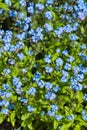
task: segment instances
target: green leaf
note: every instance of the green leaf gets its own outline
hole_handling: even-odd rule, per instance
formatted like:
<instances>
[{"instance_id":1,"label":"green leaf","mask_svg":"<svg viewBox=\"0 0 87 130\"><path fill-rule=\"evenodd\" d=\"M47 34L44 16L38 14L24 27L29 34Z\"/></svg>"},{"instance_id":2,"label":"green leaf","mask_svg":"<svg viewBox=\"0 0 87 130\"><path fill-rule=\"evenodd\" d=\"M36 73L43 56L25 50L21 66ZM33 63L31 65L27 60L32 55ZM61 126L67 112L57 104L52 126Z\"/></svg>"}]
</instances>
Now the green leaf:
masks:
<instances>
[{"instance_id":1,"label":"green leaf","mask_svg":"<svg viewBox=\"0 0 87 130\"><path fill-rule=\"evenodd\" d=\"M75 130L81 130L80 127L80 125L76 125L74 129Z\"/></svg>"},{"instance_id":2,"label":"green leaf","mask_svg":"<svg viewBox=\"0 0 87 130\"><path fill-rule=\"evenodd\" d=\"M58 121L56 120L54 120L54 129L57 129L58 125Z\"/></svg>"},{"instance_id":3,"label":"green leaf","mask_svg":"<svg viewBox=\"0 0 87 130\"><path fill-rule=\"evenodd\" d=\"M29 123L28 127L29 129L30 130L34 130L32 123L33 122Z\"/></svg>"},{"instance_id":4,"label":"green leaf","mask_svg":"<svg viewBox=\"0 0 87 130\"><path fill-rule=\"evenodd\" d=\"M83 98L81 97L83 97L83 93L79 91L79 93L78 91L76 96L78 100L80 103L83 102Z\"/></svg>"},{"instance_id":5,"label":"green leaf","mask_svg":"<svg viewBox=\"0 0 87 130\"><path fill-rule=\"evenodd\" d=\"M4 9L5 10L9 11L9 9L7 5L1 2L0 3L0 8Z\"/></svg>"},{"instance_id":6,"label":"green leaf","mask_svg":"<svg viewBox=\"0 0 87 130\"><path fill-rule=\"evenodd\" d=\"M83 26L81 26L80 30L81 28L81 32L83 35L85 31Z\"/></svg>"},{"instance_id":7,"label":"green leaf","mask_svg":"<svg viewBox=\"0 0 87 130\"><path fill-rule=\"evenodd\" d=\"M71 123L65 124L63 125L60 130L69 130L69 128L72 124L74 122L69 122Z\"/></svg>"},{"instance_id":8,"label":"green leaf","mask_svg":"<svg viewBox=\"0 0 87 130\"><path fill-rule=\"evenodd\" d=\"M6 117L6 115L3 115L1 112L0 115L0 124L3 122Z\"/></svg>"},{"instance_id":9,"label":"green leaf","mask_svg":"<svg viewBox=\"0 0 87 130\"><path fill-rule=\"evenodd\" d=\"M15 112L12 112L11 116L10 119L11 117L11 122L12 126L15 126Z\"/></svg>"},{"instance_id":10,"label":"green leaf","mask_svg":"<svg viewBox=\"0 0 87 130\"><path fill-rule=\"evenodd\" d=\"M21 120L25 120L29 118L29 114L27 113L26 113L22 115Z\"/></svg>"}]
</instances>

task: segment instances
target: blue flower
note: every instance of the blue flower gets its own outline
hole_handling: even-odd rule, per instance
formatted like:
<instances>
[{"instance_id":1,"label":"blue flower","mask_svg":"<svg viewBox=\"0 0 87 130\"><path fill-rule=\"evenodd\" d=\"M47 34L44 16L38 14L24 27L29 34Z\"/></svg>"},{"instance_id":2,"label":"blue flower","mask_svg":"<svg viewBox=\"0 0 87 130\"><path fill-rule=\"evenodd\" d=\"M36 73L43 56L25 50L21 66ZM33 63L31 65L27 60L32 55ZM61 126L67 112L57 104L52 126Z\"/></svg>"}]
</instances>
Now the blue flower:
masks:
<instances>
[{"instance_id":1,"label":"blue flower","mask_svg":"<svg viewBox=\"0 0 87 130\"><path fill-rule=\"evenodd\" d=\"M4 75L9 75L11 73L11 69L9 67L8 69L4 69L3 72L6 74Z\"/></svg>"},{"instance_id":2,"label":"blue flower","mask_svg":"<svg viewBox=\"0 0 87 130\"><path fill-rule=\"evenodd\" d=\"M50 90L52 88L52 84L50 82L46 82L45 84L45 88L48 90Z\"/></svg>"},{"instance_id":3,"label":"blue flower","mask_svg":"<svg viewBox=\"0 0 87 130\"><path fill-rule=\"evenodd\" d=\"M73 34L69 36L69 39L72 41L78 40L78 36L74 34Z\"/></svg>"},{"instance_id":4,"label":"blue flower","mask_svg":"<svg viewBox=\"0 0 87 130\"><path fill-rule=\"evenodd\" d=\"M37 82L38 81L40 80L41 74L42 73L36 72L34 75L33 80Z\"/></svg>"},{"instance_id":5,"label":"blue flower","mask_svg":"<svg viewBox=\"0 0 87 130\"><path fill-rule=\"evenodd\" d=\"M44 15L45 15L45 16L48 20L52 20L52 15L51 11L46 11Z\"/></svg>"},{"instance_id":6,"label":"blue flower","mask_svg":"<svg viewBox=\"0 0 87 130\"><path fill-rule=\"evenodd\" d=\"M55 116L54 116L56 120L60 121L62 119L62 115L59 115L55 114Z\"/></svg>"},{"instance_id":7,"label":"blue flower","mask_svg":"<svg viewBox=\"0 0 87 130\"><path fill-rule=\"evenodd\" d=\"M8 63L11 65L14 65L15 64L15 60L13 59L8 59Z\"/></svg>"},{"instance_id":8,"label":"blue flower","mask_svg":"<svg viewBox=\"0 0 87 130\"><path fill-rule=\"evenodd\" d=\"M2 110L1 108L1 113L7 115L8 113L8 109L7 108L3 108Z\"/></svg>"},{"instance_id":9,"label":"blue flower","mask_svg":"<svg viewBox=\"0 0 87 130\"><path fill-rule=\"evenodd\" d=\"M17 56L19 59L20 60L22 61L24 59L25 55L22 53L18 53Z\"/></svg>"},{"instance_id":10,"label":"blue flower","mask_svg":"<svg viewBox=\"0 0 87 130\"><path fill-rule=\"evenodd\" d=\"M41 116L44 116L45 114L45 112L43 111L41 111Z\"/></svg>"},{"instance_id":11,"label":"blue flower","mask_svg":"<svg viewBox=\"0 0 87 130\"><path fill-rule=\"evenodd\" d=\"M12 94L12 92L4 92L4 95L2 95L6 98L10 98Z\"/></svg>"},{"instance_id":12,"label":"blue flower","mask_svg":"<svg viewBox=\"0 0 87 130\"><path fill-rule=\"evenodd\" d=\"M71 56L66 60L71 63L72 62L76 59L72 56Z\"/></svg>"},{"instance_id":13,"label":"blue flower","mask_svg":"<svg viewBox=\"0 0 87 130\"><path fill-rule=\"evenodd\" d=\"M36 88L32 87L28 90L27 89L27 93L33 95L33 97L36 93Z\"/></svg>"},{"instance_id":14,"label":"blue flower","mask_svg":"<svg viewBox=\"0 0 87 130\"><path fill-rule=\"evenodd\" d=\"M44 62L49 63L51 63L51 56L49 55L45 55Z\"/></svg>"},{"instance_id":15,"label":"blue flower","mask_svg":"<svg viewBox=\"0 0 87 130\"><path fill-rule=\"evenodd\" d=\"M36 3L35 6L36 10L41 11L44 9L44 5L40 3Z\"/></svg>"},{"instance_id":16,"label":"blue flower","mask_svg":"<svg viewBox=\"0 0 87 130\"><path fill-rule=\"evenodd\" d=\"M71 70L71 64L67 63L64 65L64 69L67 70Z\"/></svg>"},{"instance_id":17,"label":"blue flower","mask_svg":"<svg viewBox=\"0 0 87 130\"><path fill-rule=\"evenodd\" d=\"M59 109L58 106L53 104L54 105L51 105L52 112L55 112Z\"/></svg>"},{"instance_id":18,"label":"blue flower","mask_svg":"<svg viewBox=\"0 0 87 130\"><path fill-rule=\"evenodd\" d=\"M24 73L28 72L27 71L26 68L23 68L22 71Z\"/></svg>"},{"instance_id":19,"label":"blue flower","mask_svg":"<svg viewBox=\"0 0 87 130\"><path fill-rule=\"evenodd\" d=\"M74 120L74 115L72 114L68 116L65 117L69 120Z\"/></svg>"},{"instance_id":20,"label":"blue flower","mask_svg":"<svg viewBox=\"0 0 87 130\"><path fill-rule=\"evenodd\" d=\"M21 102L25 103L25 104L29 101L25 98L21 98L20 101Z\"/></svg>"},{"instance_id":21,"label":"blue flower","mask_svg":"<svg viewBox=\"0 0 87 130\"><path fill-rule=\"evenodd\" d=\"M20 5L26 7L26 1L24 0L20 0Z\"/></svg>"},{"instance_id":22,"label":"blue flower","mask_svg":"<svg viewBox=\"0 0 87 130\"><path fill-rule=\"evenodd\" d=\"M43 88L45 86L45 82L42 80L38 80L40 81L37 81L38 86L41 88Z\"/></svg>"},{"instance_id":23,"label":"blue flower","mask_svg":"<svg viewBox=\"0 0 87 130\"><path fill-rule=\"evenodd\" d=\"M82 115L83 120L87 121L87 113L86 115Z\"/></svg>"},{"instance_id":24,"label":"blue flower","mask_svg":"<svg viewBox=\"0 0 87 130\"><path fill-rule=\"evenodd\" d=\"M16 17L17 15L17 11L13 10L10 10L9 13L10 17Z\"/></svg>"},{"instance_id":25,"label":"blue flower","mask_svg":"<svg viewBox=\"0 0 87 130\"><path fill-rule=\"evenodd\" d=\"M86 14L83 12L78 12L78 17L80 20L84 20L86 18Z\"/></svg>"},{"instance_id":26,"label":"blue flower","mask_svg":"<svg viewBox=\"0 0 87 130\"><path fill-rule=\"evenodd\" d=\"M79 74L76 76L76 80L80 82L82 82L84 78L84 75L83 74Z\"/></svg>"},{"instance_id":27,"label":"blue flower","mask_svg":"<svg viewBox=\"0 0 87 130\"><path fill-rule=\"evenodd\" d=\"M83 97L84 100L87 101L87 95L86 93Z\"/></svg>"},{"instance_id":28,"label":"blue flower","mask_svg":"<svg viewBox=\"0 0 87 130\"><path fill-rule=\"evenodd\" d=\"M32 51L34 50L29 50L28 53L31 57L32 56L34 52Z\"/></svg>"},{"instance_id":29,"label":"blue flower","mask_svg":"<svg viewBox=\"0 0 87 130\"><path fill-rule=\"evenodd\" d=\"M81 44L83 45L80 45L80 48L84 50L87 48L85 44Z\"/></svg>"},{"instance_id":30,"label":"blue flower","mask_svg":"<svg viewBox=\"0 0 87 130\"><path fill-rule=\"evenodd\" d=\"M55 86L54 85L53 90L55 93L60 91L60 90L59 86Z\"/></svg>"},{"instance_id":31,"label":"blue flower","mask_svg":"<svg viewBox=\"0 0 87 130\"><path fill-rule=\"evenodd\" d=\"M12 5L10 4L12 4L10 0L5 0L5 3L10 6Z\"/></svg>"},{"instance_id":32,"label":"blue flower","mask_svg":"<svg viewBox=\"0 0 87 130\"><path fill-rule=\"evenodd\" d=\"M55 114L55 112L48 110L47 115L50 116L54 116Z\"/></svg>"},{"instance_id":33,"label":"blue flower","mask_svg":"<svg viewBox=\"0 0 87 130\"><path fill-rule=\"evenodd\" d=\"M51 73L53 70L53 68L48 66L45 67L47 73Z\"/></svg>"},{"instance_id":34,"label":"blue flower","mask_svg":"<svg viewBox=\"0 0 87 130\"><path fill-rule=\"evenodd\" d=\"M62 71L63 76L68 77L69 75L69 73L67 71L63 70Z\"/></svg>"},{"instance_id":35,"label":"blue flower","mask_svg":"<svg viewBox=\"0 0 87 130\"><path fill-rule=\"evenodd\" d=\"M62 53L63 54L66 56L68 55L68 50L63 50Z\"/></svg>"},{"instance_id":36,"label":"blue flower","mask_svg":"<svg viewBox=\"0 0 87 130\"><path fill-rule=\"evenodd\" d=\"M63 27L59 27L55 30L54 31L57 37L60 37L62 35L64 31Z\"/></svg>"},{"instance_id":37,"label":"blue flower","mask_svg":"<svg viewBox=\"0 0 87 130\"><path fill-rule=\"evenodd\" d=\"M6 90L10 88L10 86L7 82L7 84L3 84L2 86L4 90Z\"/></svg>"},{"instance_id":38,"label":"blue flower","mask_svg":"<svg viewBox=\"0 0 87 130\"><path fill-rule=\"evenodd\" d=\"M46 23L45 22L44 28L45 26L46 32L49 32L53 30L53 28L50 24Z\"/></svg>"},{"instance_id":39,"label":"blue flower","mask_svg":"<svg viewBox=\"0 0 87 130\"><path fill-rule=\"evenodd\" d=\"M27 108L28 112L33 112L34 111L34 107L30 105L28 105Z\"/></svg>"},{"instance_id":40,"label":"blue flower","mask_svg":"<svg viewBox=\"0 0 87 130\"><path fill-rule=\"evenodd\" d=\"M29 7L27 7L27 11L31 14L34 14L34 4L35 3L31 2L29 3Z\"/></svg>"},{"instance_id":41,"label":"blue flower","mask_svg":"<svg viewBox=\"0 0 87 130\"><path fill-rule=\"evenodd\" d=\"M61 81L61 82L66 83L68 81L66 76L62 76Z\"/></svg>"},{"instance_id":42,"label":"blue flower","mask_svg":"<svg viewBox=\"0 0 87 130\"><path fill-rule=\"evenodd\" d=\"M47 91L45 95L45 99L48 100L54 100L56 98L56 94L52 92L48 91Z\"/></svg>"},{"instance_id":43,"label":"blue flower","mask_svg":"<svg viewBox=\"0 0 87 130\"><path fill-rule=\"evenodd\" d=\"M57 58L59 59L56 59L56 66L58 67L63 65L63 60L61 58Z\"/></svg>"},{"instance_id":44,"label":"blue flower","mask_svg":"<svg viewBox=\"0 0 87 130\"><path fill-rule=\"evenodd\" d=\"M54 0L47 0L46 2L46 6L52 6L52 5L54 2Z\"/></svg>"}]
</instances>

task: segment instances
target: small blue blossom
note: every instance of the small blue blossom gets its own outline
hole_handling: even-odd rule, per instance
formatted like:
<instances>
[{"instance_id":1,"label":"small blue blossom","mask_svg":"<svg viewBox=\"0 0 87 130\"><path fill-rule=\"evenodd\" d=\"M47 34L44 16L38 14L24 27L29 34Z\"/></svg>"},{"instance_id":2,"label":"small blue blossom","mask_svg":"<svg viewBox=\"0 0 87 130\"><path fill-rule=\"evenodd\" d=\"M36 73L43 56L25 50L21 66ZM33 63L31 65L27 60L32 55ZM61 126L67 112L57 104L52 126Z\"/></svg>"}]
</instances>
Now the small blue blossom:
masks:
<instances>
[{"instance_id":1,"label":"small blue blossom","mask_svg":"<svg viewBox=\"0 0 87 130\"><path fill-rule=\"evenodd\" d=\"M2 110L1 108L1 113L7 115L8 113L8 109L4 108Z\"/></svg>"},{"instance_id":2,"label":"small blue blossom","mask_svg":"<svg viewBox=\"0 0 87 130\"><path fill-rule=\"evenodd\" d=\"M52 84L50 82L46 82L45 85L46 90L50 90L52 88Z\"/></svg>"},{"instance_id":3,"label":"small blue blossom","mask_svg":"<svg viewBox=\"0 0 87 130\"><path fill-rule=\"evenodd\" d=\"M5 3L10 6L12 5L10 4L12 4L10 0L5 0Z\"/></svg>"},{"instance_id":4,"label":"small blue blossom","mask_svg":"<svg viewBox=\"0 0 87 130\"><path fill-rule=\"evenodd\" d=\"M59 109L57 105L51 105L52 112L55 112Z\"/></svg>"},{"instance_id":5,"label":"small blue blossom","mask_svg":"<svg viewBox=\"0 0 87 130\"><path fill-rule=\"evenodd\" d=\"M56 120L60 121L62 119L62 115L58 115L54 114L56 115L54 116Z\"/></svg>"},{"instance_id":6,"label":"small blue blossom","mask_svg":"<svg viewBox=\"0 0 87 130\"><path fill-rule=\"evenodd\" d=\"M8 59L8 63L11 65L14 65L15 64L15 60L13 59Z\"/></svg>"},{"instance_id":7,"label":"small blue blossom","mask_svg":"<svg viewBox=\"0 0 87 130\"><path fill-rule=\"evenodd\" d=\"M45 69L47 73L52 73L53 69L52 67L46 66Z\"/></svg>"},{"instance_id":8,"label":"small blue blossom","mask_svg":"<svg viewBox=\"0 0 87 130\"><path fill-rule=\"evenodd\" d=\"M36 10L38 11L42 11L44 9L44 5L40 3L36 3L35 6Z\"/></svg>"},{"instance_id":9,"label":"small blue blossom","mask_svg":"<svg viewBox=\"0 0 87 130\"><path fill-rule=\"evenodd\" d=\"M42 80L38 80L40 81L37 81L38 86L41 88L43 88L45 86L45 82Z\"/></svg>"},{"instance_id":10,"label":"small blue blossom","mask_svg":"<svg viewBox=\"0 0 87 130\"><path fill-rule=\"evenodd\" d=\"M29 101L25 98L21 98L20 101L21 102L25 103L25 104Z\"/></svg>"},{"instance_id":11,"label":"small blue blossom","mask_svg":"<svg viewBox=\"0 0 87 130\"><path fill-rule=\"evenodd\" d=\"M61 82L66 83L68 81L66 76L62 76L61 81Z\"/></svg>"},{"instance_id":12,"label":"small blue blossom","mask_svg":"<svg viewBox=\"0 0 87 130\"><path fill-rule=\"evenodd\" d=\"M30 105L28 105L27 108L28 112L33 112L34 111L34 107Z\"/></svg>"},{"instance_id":13,"label":"small blue blossom","mask_svg":"<svg viewBox=\"0 0 87 130\"><path fill-rule=\"evenodd\" d=\"M66 60L71 63L72 62L76 59L72 56L71 56Z\"/></svg>"},{"instance_id":14,"label":"small blue blossom","mask_svg":"<svg viewBox=\"0 0 87 130\"><path fill-rule=\"evenodd\" d=\"M54 85L53 90L55 93L60 91L60 90L59 86L55 86Z\"/></svg>"},{"instance_id":15,"label":"small blue blossom","mask_svg":"<svg viewBox=\"0 0 87 130\"><path fill-rule=\"evenodd\" d=\"M80 82L82 82L84 78L84 75L83 74L79 74L76 76L76 80Z\"/></svg>"},{"instance_id":16,"label":"small blue blossom","mask_svg":"<svg viewBox=\"0 0 87 130\"><path fill-rule=\"evenodd\" d=\"M48 100L54 100L56 98L56 94L52 92L48 91L47 91L45 95L45 99Z\"/></svg>"},{"instance_id":17,"label":"small blue blossom","mask_svg":"<svg viewBox=\"0 0 87 130\"><path fill-rule=\"evenodd\" d=\"M33 95L33 97L36 93L36 88L32 87L26 92L29 94Z\"/></svg>"},{"instance_id":18,"label":"small blue blossom","mask_svg":"<svg viewBox=\"0 0 87 130\"><path fill-rule=\"evenodd\" d=\"M10 88L10 86L7 82L7 84L3 84L2 86L4 90L6 90Z\"/></svg>"},{"instance_id":19,"label":"small blue blossom","mask_svg":"<svg viewBox=\"0 0 87 130\"><path fill-rule=\"evenodd\" d=\"M18 53L17 56L19 59L20 60L22 61L25 57L26 56L22 53Z\"/></svg>"},{"instance_id":20,"label":"small blue blossom","mask_svg":"<svg viewBox=\"0 0 87 130\"><path fill-rule=\"evenodd\" d=\"M56 59L56 66L58 67L63 65L63 60L61 58L57 58L59 59Z\"/></svg>"},{"instance_id":21,"label":"small blue blossom","mask_svg":"<svg viewBox=\"0 0 87 130\"><path fill-rule=\"evenodd\" d=\"M30 2L28 8L27 6L27 10L30 14L34 14L34 3L32 2Z\"/></svg>"},{"instance_id":22,"label":"small blue blossom","mask_svg":"<svg viewBox=\"0 0 87 130\"><path fill-rule=\"evenodd\" d=\"M44 62L49 63L51 63L51 56L49 55L45 55Z\"/></svg>"},{"instance_id":23,"label":"small blue blossom","mask_svg":"<svg viewBox=\"0 0 87 130\"><path fill-rule=\"evenodd\" d=\"M17 15L17 11L13 10L10 10L9 13L10 17L16 17Z\"/></svg>"},{"instance_id":24,"label":"small blue blossom","mask_svg":"<svg viewBox=\"0 0 87 130\"><path fill-rule=\"evenodd\" d=\"M83 97L84 100L87 101L87 95L86 93Z\"/></svg>"},{"instance_id":25,"label":"small blue blossom","mask_svg":"<svg viewBox=\"0 0 87 130\"><path fill-rule=\"evenodd\" d=\"M44 15L45 15L45 16L48 20L52 20L52 15L51 11L46 11Z\"/></svg>"},{"instance_id":26,"label":"small blue blossom","mask_svg":"<svg viewBox=\"0 0 87 130\"><path fill-rule=\"evenodd\" d=\"M55 112L48 110L47 115L50 116L54 116L55 114Z\"/></svg>"},{"instance_id":27,"label":"small blue blossom","mask_svg":"<svg viewBox=\"0 0 87 130\"><path fill-rule=\"evenodd\" d=\"M86 16L84 12L78 12L78 17L80 20L84 20Z\"/></svg>"},{"instance_id":28,"label":"small blue blossom","mask_svg":"<svg viewBox=\"0 0 87 130\"><path fill-rule=\"evenodd\" d=\"M69 120L74 120L74 115L72 114L68 116L65 117Z\"/></svg>"},{"instance_id":29,"label":"small blue blossom","mask_svg":"<svg viewBox=\"0 0 87 130\"><path fill-rule=\"evenodd\" d=\"M46 2L46 6L52 6L54 2L54 0L47 0Z\"/></svg>"},{"instance_id":30,"label":"small blue blossom","mask_svg":"<svg viewBox=\"0 0 87 130\"><path fill-rule=\"evenodd\" d=\"M7 68L9 69L5 69L2 71L6 74L4 75L9 75L11 73L11 69Z\"/></svg>"},{"instance_id":31,"label":"small blue blossom","mask_svg":"<svg viewBox=\"0 0 87 130\"><path fill-rule=\"evenodd\" d=\"M41 113L41 116L44 116L45 114L45 112L43 110Z\"/></svg>"},{"instance_id":32,"label":"small blue blossom","mask_svg":"<svg viewBox=\"0 0 87 130\"><path fill-rule=\"evenodd\" d=\"M69 39L72 41L78 40L78 36L74 34L73 34L69 36Z\"/></svg>"},{"instance_id":33,"label":"small blue blossom","mask_svg":"<svg viewBox=\"0 0 87 130\"><path fill-rule=\"evenodd\" d=\"M33 80L35 81L39 81L41 76L41 73L37 72L34 74Z\"/></svg>"},{"instance_id":34,"label":"small blue blossom","mask_svg":"<svg viewBox=\"0 0 87 130\"><path fill-rule=\"evenodd\" d=\"M63 27L59 27L55 30L54 31L57 37L60 37L62 35L64 31Z\"/></svg>"},{"instance_id":35,"label":"small blue blossom","mask_svg":"<svg viewBox=\"0 0 87 130\"><path fill-rule=\"evenodd\" d=\"M63 55L67 56L68 54L68 50L63 50L62 53Z\"/></svg>"},{"instance_id":36,"label":"small blue blossom","mask_svg":"<svg viewBox=\"0 0 87 130\"><path fill-rule=\"evenodd\" d=\"M53 28L50 24L46 23L45 23L44 27L45 27L47 33L53 30Z\"/></svg>"},{"instance_id":37,"label":"small blue blossom","mask_svg":"<svg viewBox=\"0 0 87 130\"><path fill-rule=\"evenodd\" d=\"M84 50L86 49L86 45L84 44L83 44L79 47Z\"/></svg>"},{"instance_id":38,"label":"small blue blossom","mask_svg":"<svg viewBox=\"0 0 87 130\"><path fill-rule=\"evenodd\" d=\"M34 52L32 51L34 50L29 50L28 53L31 57L32 56Z\"/></svg>"},{"instance_id":39,"label":"small blue blossom","mask_svg":"<svg viewBox=\"0 0 87 130\"><path fill-rule=\"evenodd\" d=\"M23 68L22 71L24 73L28 72L27 71L26 68Z\"/></svg>"},{"instance_id":40,"label":"small blue blossom","mask_svg":"<svg viewBox=\"0 0 87 130\"><path fill-rule=\"evenodd\" d=\"M71 64L67 63L64 65L64 69L67 70L71 70Z\"/></svg>"},{"instance_id":41,"label":"small blue blossom","mask_svg":"<svg viewBox=\"0 0 87 130\"><path fill-rule=\"evenodd\" d=\"M26 7L26 1L24 0L20 0L20 5Z\"/></svg>"},{"instance_id":42,"label":"small blue blossom","mask_svg":"<svg viewBox=\"0 0 87 130\"><path fill-rule=\"evenodd\" d=\"M4 92L4 95L2 95L6 98L10 98L12 94L11 92Z\"/></svg>"}]
</instances>

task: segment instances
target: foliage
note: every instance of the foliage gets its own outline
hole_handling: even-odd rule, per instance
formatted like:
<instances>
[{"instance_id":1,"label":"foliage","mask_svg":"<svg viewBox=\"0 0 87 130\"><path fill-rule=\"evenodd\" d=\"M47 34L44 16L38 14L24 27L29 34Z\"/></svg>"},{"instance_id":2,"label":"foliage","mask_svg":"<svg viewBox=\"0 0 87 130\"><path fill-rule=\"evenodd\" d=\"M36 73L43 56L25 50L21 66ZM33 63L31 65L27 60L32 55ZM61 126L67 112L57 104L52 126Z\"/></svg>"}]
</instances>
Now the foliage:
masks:
<instances>
[{"instance_id":1,"label":"foliage","mask_svg":"<svg viewBox=\"0 0 87 130\"><path fill-rule=\"evenodd\" d=\"M0 2L0 124L5 120L11 123L14 128L17 123L21 125L19 129L23 128L23 130L61 130L84 130L87 126L87 63L87 35L87 28L86 19L87 11L86 7L87 7L86 1L78 0L64 0L60 1L54 0L22 0L18 1L12 0L5 0Z\"/></svg>"}]
</instances>

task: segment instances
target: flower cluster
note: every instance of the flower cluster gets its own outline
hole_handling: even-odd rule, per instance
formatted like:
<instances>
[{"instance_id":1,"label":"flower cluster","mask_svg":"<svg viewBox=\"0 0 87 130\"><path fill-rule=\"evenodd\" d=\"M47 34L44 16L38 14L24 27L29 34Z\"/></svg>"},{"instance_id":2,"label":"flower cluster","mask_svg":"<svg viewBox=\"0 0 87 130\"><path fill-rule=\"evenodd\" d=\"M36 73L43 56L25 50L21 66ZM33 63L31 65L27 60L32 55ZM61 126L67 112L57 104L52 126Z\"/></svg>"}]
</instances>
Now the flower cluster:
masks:
<instances>
[{"instance_id":1,"label":"flower cluster","mask_svg":"<svg viewBox=\"0 0 87 130\"><path fill-rule=\"evenodd\" d=\"M37 126L37 121L41 121L51 123L53 124L45 127L51 130L52 129L62 129L67 128L77 125L78 121L81 126L81 128L86 126L87 116L87 108L86 106L87 100L87 54L86 31L85 24L87 13L87 4L84 0L80 0L65 2L58 2L55 0L36 0L32 1L20 0L15 2L14 0L5 0L3 3L9 8L8 10L4 9L0 9L0 76L0 114L3 116L3 120L6 119L12 123L13 126L15 122L13 118L16 118L20 120L22 127L27 127L30 129L37 129L40 127L40 130L42 130L41 124ZM35 123L35 128L34 128L33 123ZM76 129L80 129L77 126Z\"/></svg>"}]
</instances>

